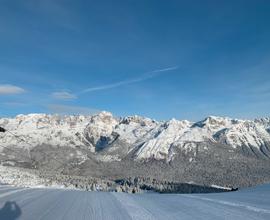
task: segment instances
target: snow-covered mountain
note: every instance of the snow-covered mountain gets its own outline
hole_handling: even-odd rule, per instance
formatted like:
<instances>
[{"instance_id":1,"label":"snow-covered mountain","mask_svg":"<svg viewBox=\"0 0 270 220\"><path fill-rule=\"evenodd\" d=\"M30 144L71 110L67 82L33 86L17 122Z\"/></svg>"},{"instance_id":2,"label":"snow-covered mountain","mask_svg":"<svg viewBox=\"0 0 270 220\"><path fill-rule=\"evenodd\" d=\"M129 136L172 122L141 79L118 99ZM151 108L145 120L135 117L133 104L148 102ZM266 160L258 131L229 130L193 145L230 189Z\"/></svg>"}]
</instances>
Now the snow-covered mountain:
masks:
<instances>
[{"instance_id":1,"label":"snow-covered mountain","mask_svg":"<svg viewBox=\"0 0 270 220\"><path fill-rule=\"evenodd\" d=\"M14 118L0 118L0 126L11 132L0 133L0 146L11 148L21 148L31 152L35 147L49 146L64 149L75 149L75 156L79 158L84 158L80 161L83 162L91 151L93 157L103 161L121 160L127 157L137 160L147 160L151 159L172 161L179 150L189 152L196 151L196 146L200 143L205 143L218 144L224 146L228 151L233 150L249 151L257 157L270 157L270 118L251 120L242 120L211 116L199 122L192 122L184 120L180 121L175 119L163 122L156 121L151 119L138 116L133 116L121 118L114 117L110 112L102 112L93 116L66 116L39 114L19 115ZM207 152L207 146L203 149Z\"/></svg>"}]
</instances>

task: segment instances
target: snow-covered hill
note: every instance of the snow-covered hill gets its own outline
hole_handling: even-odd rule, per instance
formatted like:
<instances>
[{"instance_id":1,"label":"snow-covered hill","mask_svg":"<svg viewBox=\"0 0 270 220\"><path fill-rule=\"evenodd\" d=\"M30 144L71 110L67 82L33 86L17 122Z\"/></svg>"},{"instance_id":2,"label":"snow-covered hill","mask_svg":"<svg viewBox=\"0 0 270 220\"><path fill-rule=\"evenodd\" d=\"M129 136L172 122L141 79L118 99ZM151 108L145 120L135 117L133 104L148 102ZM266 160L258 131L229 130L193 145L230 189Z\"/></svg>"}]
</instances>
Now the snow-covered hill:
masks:
<instances>
[{"instance_id":1,"label":"snow-covered hill","mask_svg":"<svg viewBox=\"0 0 270 220\"><path fill-rule=\"evenodd\" d=\"M227 147L228 150L241 149L251 150L255 156L266 157L270 157L270 119L268 118L253 120L242 120L211 116L199 122L181 121L174 119L164 122L160 122L147 118L135 116L120 118L114 117L110 112L102 112L93 116L66 116L39 114L19 115L14 118L0 118L0 125L12 133L0 133L0 145L6 147L12 148L13 147L31 150L36 147L47 146L76 149L78 156L84 157L87 155L80 150L81 148L86 149L90 152L97 158L104 161L119 160L130 155L134 160L147 160L153 158L159 160L164 159L168 161L172 160L179 150L194 151L198 143L210 142L220 144Z\"/></svg>"}]
</instances>

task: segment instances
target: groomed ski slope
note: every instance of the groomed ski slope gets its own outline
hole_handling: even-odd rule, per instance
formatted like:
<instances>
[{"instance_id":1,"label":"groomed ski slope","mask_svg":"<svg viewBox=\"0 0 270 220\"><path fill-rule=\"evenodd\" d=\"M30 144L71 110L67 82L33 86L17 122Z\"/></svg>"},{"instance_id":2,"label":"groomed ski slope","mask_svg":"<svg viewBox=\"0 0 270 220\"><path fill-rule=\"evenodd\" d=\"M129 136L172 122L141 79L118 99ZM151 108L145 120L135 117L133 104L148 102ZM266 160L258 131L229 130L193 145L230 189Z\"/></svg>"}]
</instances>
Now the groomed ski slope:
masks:
<instances>
[{"instance_id":1,"label":"groomed ski slope","mask_svg":"<svg viewBox=\"0 0 270 220\"><path fill-rule=\"evenodd\" d=\"M235 219L239 220L256 219L270 219L270 185L265 185L229 193L203 194L157 194L153 193L139 194L112 193L100 192L89 192L59 189L46 189L38 188L34 189L13 187L4 185L0 185L0 219L6 220L11 219L22 219L26 220L51 219L55 220L62 219L78 220L85 219L100 220L105 219L112 220L116 219L120 220L137 219L135 220L150 219L174 219Z\"/></svg>"}]
</instances>

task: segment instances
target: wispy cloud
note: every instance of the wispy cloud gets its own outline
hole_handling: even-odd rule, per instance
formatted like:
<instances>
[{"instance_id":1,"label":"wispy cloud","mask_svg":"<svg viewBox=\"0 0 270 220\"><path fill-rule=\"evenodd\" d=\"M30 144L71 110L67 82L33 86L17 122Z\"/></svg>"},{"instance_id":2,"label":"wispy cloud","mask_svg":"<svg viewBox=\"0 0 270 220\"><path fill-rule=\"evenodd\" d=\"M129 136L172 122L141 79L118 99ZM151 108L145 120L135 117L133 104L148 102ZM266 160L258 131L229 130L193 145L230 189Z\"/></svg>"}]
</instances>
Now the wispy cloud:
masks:
<instances>
[{"instance_id":1,"label":"wispy cloud","mask_svg":"<svg viewBox=\"0 0 270 220\"><path fill-rule=\"evenodd\" d=\"M95 114L101 111L92 108L76 106L66 105L54 104L50 104L46 106L48 109L50 113L57 114L68 115L73 114L78 115L76 114L90 115Z\"/></svg>"},{"instance_id":2,"label":"wispy cloud","mask_svg":"<svg viewBox=\"0 0 270 220\"><path fill-rule=\"evenodd\" d=\"M167 68L154 70L149 72L147 72L143 75L137 78L130 79L121 81L115 83L103 85L95 87L91 87L84 90L80 92L80 94L82 93L95 92L93 91L105 90L114 88L119 87L125 85L132 84L140 82L153 78L157 76L161 73L164 72L171 71L175 70L179 68L178 66L175 66Z\"/></svg>"},{"instance_id":3,"label":"wispy cloud","mask_svg":"<svg viewBox=\"0 0 270 220\"><path fill-rule=\"evenodd\" d=\"M7 95L20 94L25 92L25 89L22 88L14 85L6 84L0 84L0 95Z\"/></svg>"},{"instance_id":4,"label":"wispy cloud","mask_svg":"<svg viewBox=\"0 0 270 220\"><path fill-rule=\"evenodd\" d=\"M28 105L26 103L18 102L6 102L2 103L2 104L8 107L20 107Z\"/></svg>"},{"instance_id":5,"label":"wispy cloud","mask_svg":"<svg viewBox=\"0 0 270 220\"><path fill-rule=\"evenodd\" d=\"M65 28L69 30L77 30L76 24L77 24L78 27L77 18L77 14L75 10L70 10L70 7L65 3L60 1L52 0L45 0L47 1L39 0L32 0L30 1L24 1L23 4L25 8L33 13L38 13L40 17L41 16L45 16L50 19L53 19L55 25Z\"/></svg>"},{"instance_id":6,"label":"wispy cloud","mask_svg":"<svg viewBox=\"0 0 270 220\"><path fill-rule=\"evenodd\" d=\"M77 97L76 95L66 91L60 91L58 92L54 92L53 91L52 96L54 99L65 100L72 100L77 98Z\"/></svg>"}]
</instances>

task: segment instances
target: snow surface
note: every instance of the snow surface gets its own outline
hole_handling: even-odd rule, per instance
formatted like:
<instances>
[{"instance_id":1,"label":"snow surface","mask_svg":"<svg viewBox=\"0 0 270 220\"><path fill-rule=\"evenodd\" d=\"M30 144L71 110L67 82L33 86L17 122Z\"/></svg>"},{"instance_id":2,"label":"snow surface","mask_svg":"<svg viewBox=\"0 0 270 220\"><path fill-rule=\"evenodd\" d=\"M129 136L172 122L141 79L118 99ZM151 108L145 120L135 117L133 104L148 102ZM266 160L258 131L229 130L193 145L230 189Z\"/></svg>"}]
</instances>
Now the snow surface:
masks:
<instances>
[{"instance_id":1,"label":"snow surface","mask_svg":"<svg viewBox=\"0 0 270 220\"><path fill-rule=\"evenodd\" d=\"M84 219L101 220L105 219L112 220L116 219L121 220L127 220L131 219L142 220L162 220L166 219L170 220L185 219L235 219L239 220L260 219L270 219L270 185L263 185L258 187L241 190L236 192L205 194L158 194L154 193L136 194L91 192L57 189L52 189L40 188L36 189L12 187L5 185L0 185L0 219L6 219L37 220L35 219L49 220L53 219L78 220Z\"/></svg>"}]
</instances>

